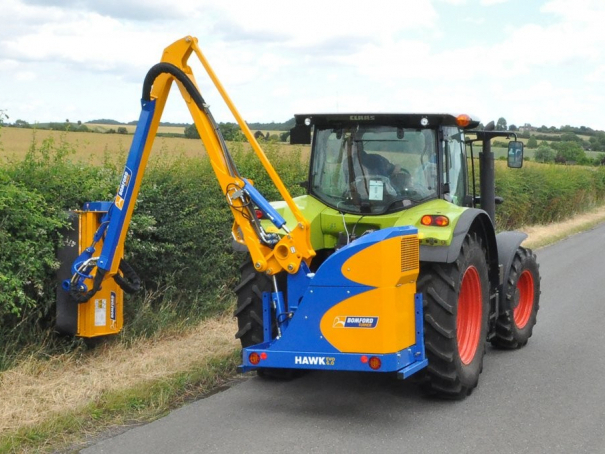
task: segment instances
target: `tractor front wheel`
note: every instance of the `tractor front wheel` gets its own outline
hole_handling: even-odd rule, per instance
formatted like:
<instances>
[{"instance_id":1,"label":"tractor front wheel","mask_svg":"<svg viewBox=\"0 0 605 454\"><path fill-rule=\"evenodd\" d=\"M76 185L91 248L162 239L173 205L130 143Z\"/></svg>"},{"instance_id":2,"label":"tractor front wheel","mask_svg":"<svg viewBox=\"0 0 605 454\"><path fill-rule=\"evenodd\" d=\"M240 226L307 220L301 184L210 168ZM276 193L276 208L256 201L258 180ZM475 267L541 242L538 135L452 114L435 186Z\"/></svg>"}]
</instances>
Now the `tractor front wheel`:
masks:
<instances>
[{"instance_id":1,"label":"tractor front wheel","mask_svg":"<svg viewBox=\"0 0 605 454\"><path fill-rule=\"evenodd\" d=\"M454 263L421 263L418 290L423 293L425 350L429 363L421 380L421 388L429 394L444 398L460 399L470 394L477 385L482 368L487 332L489 305L489 286L486 254L480 238L475 235L467 234L458 257Z\"/></svg>"},{"instance_id":2,"label":"tractor front wheel","mask_svg":"<svg viewBox=\"0 0 605 454\"><path fill-rule=\"evenodd\" d=\"M539 310L540 283L539 266L534 253L529 249L519 247L516 252L508 275L507 290L503 296L503 305L497 320L495 335L491 342L494 346L507 349L514 349L523 347L528 341L532 334L533 328L536 323L538 308Z\"/></svg>"}]
</instances>

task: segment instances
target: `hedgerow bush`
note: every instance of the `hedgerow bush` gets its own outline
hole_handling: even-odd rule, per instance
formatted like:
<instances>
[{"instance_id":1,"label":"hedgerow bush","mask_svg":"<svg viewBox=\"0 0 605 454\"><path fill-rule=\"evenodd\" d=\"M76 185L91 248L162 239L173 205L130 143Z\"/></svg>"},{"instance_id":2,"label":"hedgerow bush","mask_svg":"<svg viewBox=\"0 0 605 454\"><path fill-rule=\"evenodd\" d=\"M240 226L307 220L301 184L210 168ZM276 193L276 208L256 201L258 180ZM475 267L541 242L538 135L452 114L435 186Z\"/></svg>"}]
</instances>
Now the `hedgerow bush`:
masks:
<instances>
[{"instance_id":1,"label":"hedgerow bush","mask_svg":"<svg viewBox=\"0 0 605 454\"><path fill-rule=\"evenodd\" d=\"M232 251L230 233L233 220L207 157L192 158L156 156L150 161L144 177L125 246L127 259L144 281L144 292L128 298L125 306L126 332L133 336L152 334L167 325L193 322L227 307L231 288L237 279L237 269L242 257ZM0 370L10 365L10 360L22 346L48 334L52 330L56 284L56 252L62 241L60 232L66 225L66 211L80 208L87 201L112 200L125 164L107 154L103 165L93 166L74 159L75 150L61 138L37 142L34 137L31 148L24 161L4 163L0 171ZM496 193L505 198L505 203L497 208L498 229L513 229L525 224L547 223L569 217L603 203L605 195L605 171L601 169L526 163L521 170L507 169L504 163L496 162ZM262 147L294 196L302 194L304 190L296 184L307 179L307 165L301 163L301 149L291 147L286 154L277 143L269 142ZM241 175L253 180L257 188L270 200L282 199L247 144L231 142L231 151Z\"/></svg>"},{"instance_id":2,"label":"hedgerow bush","mask_svg":"<svg viewBox=\"0 0 605 454\"><path fill-rule=\"evenodd\" d=\"M496 194L503 197L505 201L496 211L497 228L501 230L514 229L524 225L547 224L569 218L603 204L605 200L605 169L575 166L525 163L523 169L508 169L505 163L496 163Z\"/></svg>"},{"instance_id":3,"label":"hedgerow bush","mask_svg":"<svg viewBox=\"0 0 605 454\"><path fill-rule=\"evenodd\" d=\"M61 216L48 204L40 194L12 181L6 173L0 169L0 323L12 317L18 320L27 310L41 309L38 304L48 299L50 287L47 277L58 267L54 257L55 245L58 239L57 229L62 225Z\"/></svg>"},{"instance_id":4,"label":"hedgerow bush","mask_svg":"<svg viewBox=\"0 0 605 454\"><path fill-rule=\"evenodd\" d=\"M241 258L232 251L230 232L233 220L207 157L193 158L157 156L153 158L146 169L125 246L126 258L143 280L144 292L129 298L125 306L127 329L133 335L150 334L165 325L187 319L193 321L226 308ZM0 333L5 341L25 338L42 327L52 327L56 286L56 251L61 245L60 230L66 227L66 212L80 208L87 201L111 200L115 194L124 164L108 156L102 166L89 165L73 159L75 151L65 140L48 139L38 144L34 138L32 146L24 161L7 163L0 174L0 237L2 248L0 255ZM276 144L269 143L266 150L288 187L306 178L306 169L300 162L300 149L286 155L279 155ZM235 143L233 153L242 174L253 180L269 198L280 198L270 185L263 168L243 145Z\"/></svg>"}]
</instances>

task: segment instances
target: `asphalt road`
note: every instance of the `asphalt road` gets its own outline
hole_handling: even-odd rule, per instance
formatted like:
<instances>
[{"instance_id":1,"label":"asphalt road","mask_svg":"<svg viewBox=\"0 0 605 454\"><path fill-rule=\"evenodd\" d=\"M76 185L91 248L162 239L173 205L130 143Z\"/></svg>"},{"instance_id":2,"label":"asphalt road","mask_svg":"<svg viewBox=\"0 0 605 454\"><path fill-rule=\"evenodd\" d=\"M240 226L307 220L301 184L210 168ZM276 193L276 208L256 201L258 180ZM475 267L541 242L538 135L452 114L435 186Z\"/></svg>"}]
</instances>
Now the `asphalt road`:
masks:
<instances>
[{"instance_id":1,"label":"asphalt road","mask_svg":"<svg viewBox=\"0 0 605 454\"><path fill-rule=\"evenodd\" d=\"M538 323L527 346L517 351L500 351L488 348L478 389L464 401L447 402L423 398L413 383L397 381L378 375L314 372L292 382L272 382L253 377L217 394L174 411L165 418L104 440L82 452L89 453L352 453L362 452L400 453L605 453L605 224L537 252L542 274L542 295Z\"/></svg>"}]
</instances>

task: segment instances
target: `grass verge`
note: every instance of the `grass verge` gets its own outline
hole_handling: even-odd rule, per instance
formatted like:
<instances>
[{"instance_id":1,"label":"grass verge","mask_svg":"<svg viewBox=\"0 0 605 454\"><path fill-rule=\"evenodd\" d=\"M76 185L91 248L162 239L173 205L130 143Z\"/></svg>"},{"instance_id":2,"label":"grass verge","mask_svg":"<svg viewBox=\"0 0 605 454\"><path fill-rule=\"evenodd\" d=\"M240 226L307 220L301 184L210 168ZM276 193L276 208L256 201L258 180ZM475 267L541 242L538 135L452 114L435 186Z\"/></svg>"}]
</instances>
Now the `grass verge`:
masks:
<instances>
[{"instance_id":1,"label":"grass verge","mask_svg":"<svg viewBox=\"0 0 605 454\"><path fill-rule=\"evenodd\" d=\"M564 239L570 236L590 229L600 223L605 222L605 205L585 214L576 216L568 220L547 225L528 226L518 229L529 235L528 239L524 242L524 246L536 249L547 246Z\"/></svg>"},{"instance_id":2,"label":"grass verge","mask_svg":"<svg viewBox=\"0 0 605 454\"><path fill-rule=\"evenodd\" d=\"M235 349L230 353L206 359L195 367L185 371L180 371L169 377L149 383L140 383L127 389L104 392L94 401L79 409L52 416L41 423L5 434L0 437L0 453L54 451L62 449L66 452L76 451L84 447L90 439L102 432L121 426L149 422L193 399L203 396L223 385L232 378L240 361L239 352Z\"/></svg>"},{"instance_id":3,"label":"grass verge","mask_svg":"<svg viewBox=\"0 0 605 454\"><path fill-rule=\"evenodd\" d=\"M88 439L117 426L151 421L188 400L200 397L233 378L240 360L238 344L233 335L236 325L232 315L224 314L185 328L166 329L153 338L141 339L135 342L127 336L120 336L93 350L80 350L45 357L35 354L21 360L15 367L0 373L0 453L55 451L83 443Z\"/></svg>"}]
</instances>

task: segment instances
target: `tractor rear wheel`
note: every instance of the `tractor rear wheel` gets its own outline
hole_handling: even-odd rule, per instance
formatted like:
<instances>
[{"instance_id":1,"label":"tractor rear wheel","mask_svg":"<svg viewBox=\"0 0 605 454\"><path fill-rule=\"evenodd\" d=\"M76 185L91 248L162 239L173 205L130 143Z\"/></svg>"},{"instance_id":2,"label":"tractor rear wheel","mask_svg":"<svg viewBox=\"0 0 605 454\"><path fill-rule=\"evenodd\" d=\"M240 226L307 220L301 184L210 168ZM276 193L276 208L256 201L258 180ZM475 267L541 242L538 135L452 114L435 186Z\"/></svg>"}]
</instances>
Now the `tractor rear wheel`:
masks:
<instances>
[{"instance_id":1,"label":"tractor rear wheel","mask_svg":"<svg viewBox=\"0 0 605 454\"><path fill-rule=\"evenodd\" d=\"M240 282L234 290L237 296L237 304L234 314L238 321L238 331L235 336L240 341L243 348L264 342L263 303L263 292L273 292L272 279L264 273L260 273L255 270L250 256L248 253L240 267L241 277ZM259 376L265 378L287 380L295 378L300 375L300 371L293 369L269 368L261 368L256 371ZM278 284L285 295L285 276L278 276ZM272 339L277 335L277 328L274 321L274 313L272 313L273 324L272 329Z\"/></svg>"},{"instance_id":2,"label":"tractor rear wheel","mask_svg":"<svg viewBox=\"0 0 605 454\"><path fill-rule=\"evenodd\" d=\"M516 252L509 272L507 292L503 296L502 309L496 323L495 337L490 341L494 346L507 349L514 349L523 347L528 341L532 334L533 328L536 323L537 313L539 308L540 284L539 266L534 253L529 249L519 247Z\"/></svg>"},{"instance_id":3,"label":"tractor rear wheel","mask_svg":"<svg viewBox=\"0 0 605 454\"><path fill-rule=\"evenodd\" d=\"M237 305L234 314L238 321L238 331L235 336L240 341L243 348L258 344L264 341L263 320L263 292L272 292L272 283L270 277L263 273L257 272L254 267L251 258L248 253L240 268L241 278L239 283L234 290L237 296Z\"/></svg>"},{"instance_id":4,"label":"tractor rear wheel","mask_svg":"<svg viewBox=\"0 0 605 454\"><path fill-rule=\"evenodd\" d=\"M423 293L425 350L429 363L421 380L421 387L426 393L444 398L460 399L470 394L477 385L483 366L488 323L489 301L489 285L486 255L480 238L473 234L467 234L458 257L453 263L421 263L418 290Z\"/></svg>"}]
</instances>

